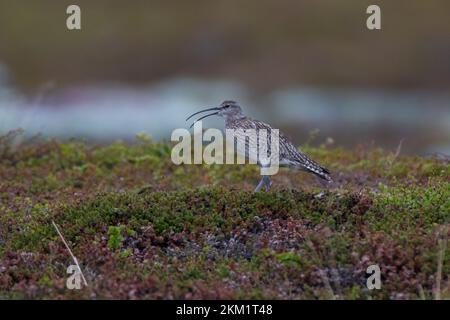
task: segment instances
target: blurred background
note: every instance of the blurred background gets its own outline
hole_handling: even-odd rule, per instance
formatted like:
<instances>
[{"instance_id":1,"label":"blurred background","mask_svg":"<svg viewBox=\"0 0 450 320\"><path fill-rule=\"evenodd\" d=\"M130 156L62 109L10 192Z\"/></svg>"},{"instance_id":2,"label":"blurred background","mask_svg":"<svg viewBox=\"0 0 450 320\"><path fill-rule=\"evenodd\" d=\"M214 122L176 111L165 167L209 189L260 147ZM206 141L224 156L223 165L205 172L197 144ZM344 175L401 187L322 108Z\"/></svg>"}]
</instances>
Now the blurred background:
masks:
<instances>
[{"instance_id":1,"label":"blurred background","mask_svg":"<svg viewBox=\"0 0 450 320\"><path fill-rule=\"evenodd\" d=\"M216 105L226 99L238 100L248 115L270 123L283 131L299 145L308 141L311 132L315 132L314 144L334 141L334 145L351 148L361 143L395 149L403 139L402 153L424 155L435 153L450 154L450 0L369 1L363 0L273 0L219 1L213 0L177 1L136 0L132 1L98 0L0 0L0 134L22 127L29 136L39 133L46 137L65 139L75 138L98 143L119 139L132 140L137 133L144 132L157 139L169 140L172 129L191 125L183 121L189 114L203 107ZM371 3L381 6L382 31L371 31L366 28L366 9ZM81 30L69 31L66 27L66 7L74 3L81 7ZM209 119L203 124L212 127L222 127L222 122L217 119Z\"/></svg>"}]
</instances>

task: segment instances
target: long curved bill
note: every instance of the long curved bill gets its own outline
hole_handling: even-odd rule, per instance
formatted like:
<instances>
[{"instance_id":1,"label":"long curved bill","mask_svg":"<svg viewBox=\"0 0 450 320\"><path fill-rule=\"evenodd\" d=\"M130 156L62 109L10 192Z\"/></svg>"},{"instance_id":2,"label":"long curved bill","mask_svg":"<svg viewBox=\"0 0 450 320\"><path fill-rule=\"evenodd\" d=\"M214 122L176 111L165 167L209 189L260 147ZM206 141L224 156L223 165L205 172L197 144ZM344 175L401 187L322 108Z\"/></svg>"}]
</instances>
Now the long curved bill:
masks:
<instances>
[{"instance_id":1,"label":"long curved bill","mask_svg":"<svg viewBox=\"0 0 450 320\"><path fill-rule=\"evenodd\" d=\"M217 107L213 107L205 109L204 109L194 113L188 117L185 121L187 121L195 115L199 114L200 113L207 112L205 111L219 110L219 108Z\"/></svg>"},{"instance_id":2,"label":"long curved bill","mask_svg":"<svg viewBox=\"0 0 450 320\"><path fill-rule=\"evenodd\" d=\"M195 122L191 124L190 128L192 128L196 122L197 122L205 118L211 116L219 114L217 113L219 112L215 112L207 115L205 115L194 121Z\"/></svg>"},{"instance_id":3,"label":"long curved bill","mask_svg":"<svg viewBox=\"0 0 450 320\"><path fill-rule=\"evenodd\" d=\"M186 120L187 121L197 114L209 111L217 111L217 112L212 113L207 115L205 115L201 117L195 121L194 122L190 127L191 129L195 123L196 122L201 120L205 118L213 115L217 115L218 113L218 111L216 110L220 110L220 108L216 107L211 107L213 108L209 108L196 112L188 117Z\"/></svg>"}]
</instances>

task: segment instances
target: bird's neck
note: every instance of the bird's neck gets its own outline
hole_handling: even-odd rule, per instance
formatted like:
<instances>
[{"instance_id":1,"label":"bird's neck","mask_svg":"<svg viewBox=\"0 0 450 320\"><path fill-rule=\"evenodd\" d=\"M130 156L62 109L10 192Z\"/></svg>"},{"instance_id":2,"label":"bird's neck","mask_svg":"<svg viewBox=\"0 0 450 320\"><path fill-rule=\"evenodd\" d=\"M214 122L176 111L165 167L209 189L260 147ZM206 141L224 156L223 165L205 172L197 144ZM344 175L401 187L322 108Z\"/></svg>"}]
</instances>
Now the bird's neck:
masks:
<instances>
[{"instance_id":1,"label":"bird's neck","mask_svg":"<svg viewBox=\"0 0 450 320\"><path fill-rule=\"evenodd\" d=\"M235 115L227 117L226 116L225 122L226 126L230 126L234 123L242 120L246 118L243 114L238 114L240 115Z\"/></svg>"}]
</instances>

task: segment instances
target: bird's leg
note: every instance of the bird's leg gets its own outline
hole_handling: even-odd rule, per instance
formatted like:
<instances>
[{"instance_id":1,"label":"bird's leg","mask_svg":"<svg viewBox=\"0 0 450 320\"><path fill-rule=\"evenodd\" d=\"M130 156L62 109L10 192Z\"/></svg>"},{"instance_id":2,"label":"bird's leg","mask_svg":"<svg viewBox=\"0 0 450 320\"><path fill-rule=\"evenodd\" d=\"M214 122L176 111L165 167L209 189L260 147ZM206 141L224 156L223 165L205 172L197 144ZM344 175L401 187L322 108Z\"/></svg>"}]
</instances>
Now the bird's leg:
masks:
<instances>
[{"instance_id":1,"label":"bird's leg","mask_svg":"<svg viewBox=\"0 0 450 320\"><path fill-rule=\"evenodd\" d=\"M265 191L269 191L270 187L270 176L266 175L262 176L262 177L254 191L254 192L258 192L264 184L265 188Z\"/></svg>"},{"instance_id":2,"label":"bird's leg","mask_svg":"<svg viewBox=\"0 0 450 320\"><path fill-rule=\"evenodd\" d=\"M257 186L254 191L254 192L258 192L262 186L264 182L264 177L266 176L263 176L259 182Z\"/></svg>"},{"instance_id":3,"label":"bird's leg","mask_svg":"<svg viewBox=\"0 0 450 320\"><path fill-rule=\"evenodd\" d=\"M270 176L266 175L264 175L262 180L264 181L265 187L265 191L269 191L270 187Z\"/></svg>"}]
</instances>

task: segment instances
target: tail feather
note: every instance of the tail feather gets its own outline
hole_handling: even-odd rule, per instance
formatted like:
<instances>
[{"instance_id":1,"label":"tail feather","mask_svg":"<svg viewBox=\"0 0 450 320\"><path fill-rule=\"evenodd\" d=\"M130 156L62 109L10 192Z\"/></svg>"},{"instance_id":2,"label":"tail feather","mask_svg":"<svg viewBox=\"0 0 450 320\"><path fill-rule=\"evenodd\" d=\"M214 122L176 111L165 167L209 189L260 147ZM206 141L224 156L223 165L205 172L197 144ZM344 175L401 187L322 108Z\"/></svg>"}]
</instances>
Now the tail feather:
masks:
<instances>
[{"instance_id":1,"label":"tail feather","mask_svg":"<svg viewBox=\"0 0 450 320\"><path fill-rule=\"evenodd\" d=\"M314 174L322 179L326 180L331 183L332 179L330 175L330 171L324 167L321 166L317 163L305 155L299 152L296 152L295 155L286 161L289 165L298 169L306 171Z\"/></svg>"},{"instance_id":2,"label":"tail feather","mask_svg":"<svg viewBox=\"0 0 450 320\"><path fill-rule=\"evenodd\" d=\"M330 171L327 169L323 167L319 166L320 169L318 170L308 170L313 173L320 178L330 182L332 181L332 179L330 175Z\"/></svg>"},{"instance_id":3,"label":"tail feather","mask_svg":"<svg viewBox=\"0 0 450 320\"><path fill-rule=\"evenodd\" d=\"M323 167L312 161L307 163L306 163L301 166L302 167L301 169L305 170L314 174L320 178L330 182L332 181L332 179L330 175L330 171L324 167Z\"/></svg>"}]
</instances>

